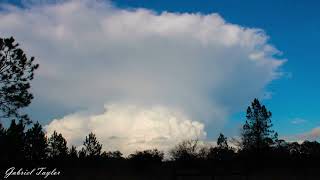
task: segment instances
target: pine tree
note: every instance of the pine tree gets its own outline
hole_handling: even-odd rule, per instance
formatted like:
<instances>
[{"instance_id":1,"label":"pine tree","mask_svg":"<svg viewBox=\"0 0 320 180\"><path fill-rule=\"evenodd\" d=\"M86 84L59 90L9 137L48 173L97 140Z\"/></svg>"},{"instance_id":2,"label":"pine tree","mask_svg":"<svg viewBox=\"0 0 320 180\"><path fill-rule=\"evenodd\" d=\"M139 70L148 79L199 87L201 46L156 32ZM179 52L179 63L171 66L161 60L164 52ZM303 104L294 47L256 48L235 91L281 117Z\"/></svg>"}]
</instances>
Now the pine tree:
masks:
<instances>
[{"instance_id":1,"label":"pine tree","mask_svg":"<svg viewBox=\"0 0 320 180\"><path fill-rule=\"evenodd\" d=\"M269 112L263 104L262 106L258 100L259 99L254 99L254 100L251 105L251 107L249 106L247 110L246 121L244 125L243 124L242 135L242 148L245 150L251 150L260 151L260 150L268 148L274 142L277 137L277 133L276 133L270 128L272 127L271 118L272 115L270 111Z\"/></svg>"},{"instance_id":2,"label":"pine tree","mask_svg":"<svg viewBox=\"0 0 320 180\"><path fill-rule=\"evenodd\" d=\"M221 132L217 140L217 144L219 148L224 149L228 149L227 137L225 137Z\"/></svg>"},{"instance_id":3,"label":"pine tree","mask_svg":"<svg viewBox=\"0 0 320 180\"><path fill-rule=\"evenodd\" d=\"M38 122L34 124L33 127L26 132L25 145L25 156L27 160L31 160L38 161L45 160L47 157L48 150L48 146L47 139L41 125Z\"/></svg>"},{"instance_id":4,"label":"pine tree","mask_svg":"<svg viewBox=\"0 0 320 180\"><path fill-rule=\"evenodd\" d=\"M25 144L25 135L24 131L25 127L23 122L21 119L18 123L18 124L14 121L16 120L12 120L10 125L6 132L6 142L5 147L3 147L5 151L5 155L6 157L9 161L24 160L25 158L24 146Z\"/></svg>"},{"instance_id":5,"label":"pine tree","mask_svg":"<svg viewBox=\"0 0 320 180\"><path fill-rule=\"evenodd\" d=\"M230 160L233 158L234 154L234 149L230 147L229 146L227 141L227 137L225 137L221 132L217 140L217 147L211 147L207 155L207 159L223 161L224 160Z\"/></svg>"},{"instance_id":6,"label":"pine tree","mask_svg":"<svg viewBox=\"0 0 320 180\"><path fill-rule=\"evenodd\" d=\"M71 147L68 152L68 156L70 160L74 160L78 159L78 153L75 146L71 146Z\"/></svg>"},{"instance_id":7,"label":"pine tree","mask_svg":"<svg viewBox=\"0 0 320 180\"><path fill-rule=\"evenodd\" d=\"M19 109L28 106L33 98L33 95L29 92L30 88L30 82L33 78L34 74L34 70L38 69L39 64L34 64L34 56L28 59L23 50L19 48L19 44L15 43L14 38L0 38L0 119L14 117L23 120L25 124L25 122L29 123L30 121L27 115L19 113Z\"/></svg>"},{"instance_id":8,"label":"pine tree","mask_svg":"<svg viewBox=\"0 0 320 180\"><path fill-rule=\"evenodd\" d=\"M102 145L100 144L96 138L95 134L94 134L91 132L85 139L84 144L83 142L84 147L82 149L80 153L81 155L86 157L89 158L99 157L101 154Z\"/></svg>"},{"instance_id":9,"label":"pine tree","mask_svg":"<svg viewBox=\"0 0 320 180\"><path fill-rule=\"evenodd\" d=\"M58 134L55 130L48 140L49 153L49 157L52 159L64 159L67 157L68 153L67 142L64 138L61 133Z\"/></svg>"}]
</instances>

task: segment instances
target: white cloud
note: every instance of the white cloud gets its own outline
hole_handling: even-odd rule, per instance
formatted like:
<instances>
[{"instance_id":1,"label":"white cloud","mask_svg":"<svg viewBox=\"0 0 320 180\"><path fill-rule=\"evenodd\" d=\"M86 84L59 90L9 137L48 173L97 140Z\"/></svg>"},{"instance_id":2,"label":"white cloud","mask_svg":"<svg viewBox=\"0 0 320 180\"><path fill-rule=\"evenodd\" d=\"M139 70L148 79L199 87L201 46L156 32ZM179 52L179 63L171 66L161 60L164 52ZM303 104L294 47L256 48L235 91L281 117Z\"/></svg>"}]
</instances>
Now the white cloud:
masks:
<instances>
[{"instance_id":1,"label":"white cloud","mask_svg":"<svg viewBox=\"0 0 320 180\"><path fill-rule=\"evenodd\" d=\"M255 97L263 97L266 85L281 75L279 68L285 62L272 56L280 52L267 42L268 38L262 29L248 28L228 23L216 13L206 15L200 14L163 12L159 13L144 9L127 10L114 7L109 3L83 0L51 4L42 3L30 6L26 9L10 8L5 11L0 12L0 31L3 36L14 36L29 55L34 55L41 66L33 83L33 91L36 98L35 102L38 106L47 105L49 114L51 107L60 106L68 108L91 109L95 107L101 107L105 104L125 104L124 109L129 105L147 108L139 111L150 111L150 107L159 106L168 109L175 109L189 119L195 119L205 124L212 123L218 130L230 114L245 109L246 105ZM62 118L57 125L61 128L69 129L75 140L90 128L86 124L89 116L81 117L76 113ZM107 118L105 123L116 122ZM80 123L76 126L70 118ZM58 121L53 121L49 126L53 126ZM137 122L143 127L143 120Z\"/></svg>"},{"instance_id":2,"label":"white cloud","mask_svg":"<svg viewBox=\"0 0 320 180\"><path fill-rule=\"evenodd\" d=\"M191 120L183 114L173 110L158 106L152 107L139 107L135 105L126 105L115 104L111 105L107 105L104 112L100 114L77 113L66 116L61 119L55 119L45 128L49 136L56 130L61 133L67 140L79 146L83 141L89 132L94 132L97 136L99 141L102 143L105 150L120 150L125 154L129 154L136 150L140 150L157 148L163 150L167 150L175 144L186 139L203 139L207 136L204 130L204 124Z\"/></svg>"}]
</instances>

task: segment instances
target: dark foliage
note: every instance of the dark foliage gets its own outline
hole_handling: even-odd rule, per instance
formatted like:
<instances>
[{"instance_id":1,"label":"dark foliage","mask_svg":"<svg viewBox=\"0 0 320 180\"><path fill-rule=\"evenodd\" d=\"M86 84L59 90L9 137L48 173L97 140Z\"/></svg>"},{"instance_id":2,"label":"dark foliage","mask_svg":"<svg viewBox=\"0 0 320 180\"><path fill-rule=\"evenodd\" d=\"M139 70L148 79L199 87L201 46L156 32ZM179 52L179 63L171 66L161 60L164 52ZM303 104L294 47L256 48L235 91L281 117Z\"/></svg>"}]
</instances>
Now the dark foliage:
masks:
<instances>
[{"instance_id":1,"label":"dark foliage","mask_svg":"<svg viewBox=\"0 0 320 180\"><path fill-rule=\"evenodd\" d=\"M124 159L122 155L124 155L119 151L115 151L111 152L113 151L106 152L104 151L101 155L102 158L108 160L122 160Z\"/></svg>"},{"instance_id":2,"label":"dark foliage","mask_svg":"<svg viewBox=\"0 0 320 180\"><path fill-rule=\"evenodd\" d=\"M199 150L200 152L199 141L197 140L185 140L183 141L177 145L172 149L169 152L170 155L172 160L178 161L185 160L194 160L199 159Z\"/></svg>"},{"instance_id":3,"label":"dark foliage","mask_svg":"<svg viewBox=\"0 0 320 180\"><path fill-rule=\"evenodd\" d=\"M24 147L25 157L27 160L42 161L47 159L48 148L47 139L41 125L37 122L37 124L36 122L30 130L29 128L25 134L25 145Z\"/></svg>"},{"instance_id":4,"label":"dark foliage","mask_svg":"<svg viewBox=\"0 0 320 180\"><path fill-rule=\"evenodd\" d=\"M48 146L49 158L54 159L66 159L68 155L67 141L64 139L61 133L58 134L55 130L54 132L48 140Z\"/></svg>"},{"instance_id":5,"label":"dark foliage","mask_svg":"<svg viewBox=\"0 0 320 180\"><path fill-rule=\"evenodd\" d=\"M140 161L155 161L160 162L162 161L164 157L164 153L156 149L152 149L154 150L150 150L138 151L133 154L130 154L128 158L129 160Z\"/></svg>"},{"instance_id":6,"label":"dark foliage","mask_svg":"<svg viewBox=\"0 0 320 180\"><path fill-rule=\"evenodd\" d=\"M78 158L78 151L77 151L75 146L71 146L71 147L68 151L68 160L77 160Z\"/></svg>"},{"instance_id":7,"label":"dark foliage","mask_svg":"<svg viewBox=\"0 0 320 180\"><path fill-rule=\"evenodd\" d=\"M84 147L82 149L79 153L79 157L81 158L88 159L94 159L99 158L99 157L101 154L102 146L98 141L95 135L91 132L85 139L84 143L83 144Z\"/></svg>"},{"instance_id":8,"label":"dark foliage","mask_svg":"<svg viewBox=\"0 0 320 180\"><path fill-rule=\"evenodd\" d=\"M7 142L5 141L7 141L6 136L6 130L2 125L0 122L0 161L2 161L6 160L7 150L8 147L6 145Z\"/></svg>"},{"instance_id":9,"label":"dark foliage","mask_svg":"<svg viewBox=\"0 0 320 180\"><path fill-rule=\"evenodd\" d=\"M210 147L209 151L206 158L207 159L213 160L220 161L232 160L234 158L235 154L234 149L230 147L229 146L227 141L227 137L225 137L221 132L217 140L217 147Z\"/></svg>"},{"instance_id":10,"label":"dark foliage","mask_svg":"<svg viewBox=\"0 0 320 180\"><path fill-rule=\"evenodd\" d=\"M228 149L228 146L227 137L225 137L221 132L217 140L217 144L220 149Z\"/></svg>"},{"instance_id":11,"label":"dark foliage","mask_svg":"<svg viewBox=\"0 0 320 180\"><path fill-rule=\"evenodd\" d=\"M10 38L0 38L0 119L12 117L20 119L27 123L31 122L30 121L26 114L22 114L18 112L19 109L28 106L33 98L32 94L29 92L30 86L30 82L33 78L34 74L34 70L38 69L39 64L34 64L34 56L28 59L25 54L23 50L19 48L19 44L15 43L15 41L12 37Z\"/></svg>"},{"instance_id":12,"label":"dark foliage","mask_svg":"<svg viewBox=\"0 0 320 180\"><path fill-rule=\"evenodd\" d=\"M254 100L251 105L251 106L248 107L247 112L245 124L243 125L242 136L242 146L243 150L248 151L256 151L254 152L267 150L270 146L274 144L274 142L277 138L277 133L276 133L270 128L272 127L271 118L272 115L270 111L268 111L264 105L261 105L258 99L254 99Z\"/></svg>"},{"instance_id":13,"label":"dark foliage","mask_svg":"<svg viewBox=\"0 0 320 180\"><path fill-rule=\"evenodd\" d=\"M5 153L3 154L4 158L10 161L20 161L25 159L25 153L24 149L25 145L25 135L24 131L25 127L23 122L20 120L18 123L18 125L13 119L11 123L11 124L7 130L6 132L5 141Z\"/></svg>"}]
</instances>

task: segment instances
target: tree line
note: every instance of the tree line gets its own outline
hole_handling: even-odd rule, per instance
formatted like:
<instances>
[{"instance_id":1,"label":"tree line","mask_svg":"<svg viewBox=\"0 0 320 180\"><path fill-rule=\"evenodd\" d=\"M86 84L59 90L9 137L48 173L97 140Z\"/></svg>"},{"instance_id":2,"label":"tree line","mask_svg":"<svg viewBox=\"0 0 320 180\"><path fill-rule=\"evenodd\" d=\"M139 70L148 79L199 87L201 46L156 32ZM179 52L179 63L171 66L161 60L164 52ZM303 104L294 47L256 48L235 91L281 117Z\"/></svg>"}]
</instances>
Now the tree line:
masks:
<instances>
[{"instance_id":1,"label":"tree line","mask_svg":"<svg viewBox=\"0 0 320 180\"><path fill-rule=\"evenodd\" d=\"M50 137L47 137L42 127L38 122L33 124L31 128L27 129L25 123L21 120L17 122L13 120L8 128L4 128L0 123L0 160L9 162L22 161L30 161L71 160L122 160L145 161L153 161L160 162L165 160L172 161L201 160L226 161L232 161L241 159L260 158L267 158L287 160L309 160L320 159L320 143L316 142L304 141L303 143L289 142L279 139L277 134L271 128L271 114L256 98L247 109L246 120L242 129L241 139L233 140L233 145L229 145L229 141L227 137L220 133L215 146L211 145L206 145L196 139L185 140L179 143L167 152L168 156L166 159L164 152L156 149L137 151L125 157L120 151L102 151L102 144L98 141L96 136L92 132L85 137L82 148L78 150L75 146L68 147L67 142L61 133L54 131Z\"/></svg>"},{"instance_id":2,"label":"tree line","mask_svg":"<svg viewBox=\"0 0 320 180\"><path fill-rule=\"evenodd\" d=\"M278 138L278 133L272 130L271 113L265 106L260 103L258 99L254 99L250 106L247 108L245 121L240 134L239 139L233 139L233 145L230 145L230 140L221 133L217 139L217 146L205 145L196 139L190 139L181 142L167 152L168 156L165 158L165 152L155 149L138 151L125 157L120 151L102 151L102 145L92 132L85 137L82 148L78 150L75 146L68 147L67 142L63 135L55 131L50 137L47 137L42 127L39 123L33 123L26 114L21 113L21 109L28 106L31 103L33 96L30 91L30 82L34 76L34 71L40 66L34 62L34 57L28 58L22 49L19 48L19 44L12 38L0 38L0 161L5 162L30 161L71 160L117 160L152 161L161 162L165 160L178 161L195 160L232 161L237 160L260 159L305 160L320 160L320 144L316 141L304 141L303 143L289 142ZM6 129L1 122L11 119L11 123ZM29 129L25 127L32 125Z\"/></svg>"}]
</instances>

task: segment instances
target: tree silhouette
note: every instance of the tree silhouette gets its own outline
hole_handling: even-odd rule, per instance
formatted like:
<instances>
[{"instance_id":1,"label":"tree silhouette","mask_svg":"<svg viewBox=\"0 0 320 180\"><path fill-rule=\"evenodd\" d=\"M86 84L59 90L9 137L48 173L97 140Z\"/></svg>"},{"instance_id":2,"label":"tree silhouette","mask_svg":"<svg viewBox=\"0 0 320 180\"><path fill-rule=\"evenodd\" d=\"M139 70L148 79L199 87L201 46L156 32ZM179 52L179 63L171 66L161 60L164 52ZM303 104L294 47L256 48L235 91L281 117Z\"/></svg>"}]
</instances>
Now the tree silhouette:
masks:
<instances>
[{"instance_id":1,"label":"tree silhouette","mask_svg":"<svg viewBox=\"0 0 320 180\"><path fill-rule=\"evenodd\" d=\"M123 159L122 155L123 155L120 151L116 151L110 152L112 151L106 152L105 151L101 154L102 158L110 160L121 160Z\"/></svg>"},{"instance_id":2,"label":"tree silhouette","mask_svg":"<svg viewBox=\"0 0 320 180\"><path fill-rule=\"evenodd\" d=\"M229 147L227 140L227 136L226 138L221 132L217 140L217 147L211 147L209 150L207 157L207 159L214 160L230 160L233 158L234 154L234 149Z\"/></svg>"},{"instance_id":3,"label":"tree silhouette","mask_svg":"<svg viewBox=\"0 0 320 180\"><path fill-rule=\"evenodd\" d=\"M156 149L152 149L154 150L150 150L138 151L134 153L129 155L128 159L130 160L139 161L155 161L160 162L162 161L164 157L164 153L163 152Z\"/></svg>"},{"instance_id":4,"label":"tree silhouette","mask_svg":"<svg viewBox=\"0 0 320 180\"><path fill-rule=\"evenodd\" d=\"M67 157L68 153L67 142L64 138L61 133L58 134L55 130L49 139L48 139L49 157L52 159L63 159Z\"/></svg>"},{"instance_id":5,"label":"tree silhouette","mask_svg":"<svg viewBox=\"0 0 320 180\"><path fill-rule=\"evenodd\" d=\"M1 123L0 121L0 160L5 160L7 158L6 155L6 147L7 149L6 145L7 141L6 143L6 130Z\"/></svg>"},{"instance_id":6,"label":"tree silhouette","mask_svg":"<svg viewBox=\"0 0 320 180\"><path fill-rule=\"evenodd\" d=\"M16 120L12 120L10 125L6 132L6 136L5 155L7 160L11 161L24 160L25 158L25 153L24 149L25 141L25 135L24 131L25 127L23 122L22 121L21 119L18 123L18 124L14 121Z\"/></svg>"},{"instance_id":7,"label":"tree silhouette","mask_svg":"<svg viewBox=\"0 0 320 180\"><path fill-rule=\"evenodd\" d=\"M70 160L74 160L78 159L78 153L75 146L71 146L71 147L68 152L68 156Z\"/></svg>"},{"instance_id":8,"label":"tree silhouette","mask_svg":"<svg viewBox=\"0 0 320 180\"><path fill-rule=\"evenodd\" d=\"M15 43L13 37L9 38L0 38L0 119L4 118L15 117L29 123L30 121L26 114L21 114L17 111L21 108L28 106L33 98L32 94L29 92L30 86L29 81L33 79L34 74L34 70L38 68L39 65L33 63L34 57L28 59L22 49L18 48L19 44Z\"/></svg>"},{"instance_id":9,"label":"tree silhouette","mask_svg":"<svg viewBox=\"0 0 320 180\"><path fill-rule=\"evenodd\" d=\"M183 141L177 145L172 149L169 152L170 155L172 160L193 160L198 159L198 153L200 149L200 148L198 144L198 140L185 140Z\"/></svg>"},{"instance_id":10,"label":"tree silhouette","mask_svg":"<svg viewBox=\"0 0 320 180\"><path fill-rule=\"evenodd\" d=\"M301 148L300 144L296 142L293 142L288 144L288 149L291 156L296 158L300 156L301 152Z\"/></svg>"},{"instance_id":11,"label":"tree silhouette","mask_svg":"<svg viewBox=\"0 0 320 180\"><path fill-rule=\"evenodd\" d=\"M259 100L255 98L251 105L251 107L249 106L247 110L246 121L244 125L243 124L242 135L242 146L244 150L249 150L260 151L269 147L273 144L275 139L276 139L277 135L273 130L271 130L272 125L271 120L271 112L267 110L265 106L260 104Z\"/></svg>"},{"instance_id":12,"label":"tree silhouette","mask_svg":"<svg viewBox=\"0 0 320 180\"><path fill-rule=\"evenodd\" d=\"M5 129L0 121L0 135L1 137L5 135Z\"/></svg>"},{"instance_id":13,"label":"tree silhouette","mask_svg":"<svg viewBox=\"0 0 320 180\"><path fill-rule=\"evenodd\" d=\"M27 130L25 140L25 156L27 160L32 160L36 161L43 160L47 159L48 146L47 139L41 125L37 122L38 123L35 123L31 129Z\"/></svg>"},{"instance_id":14,"label":"tree silhouette","mask_svg":"<svg viewBox=\"0 0 320 180\"><path fill-rule=\"evenodd\" d=\"M288 158L290 154L289 149L289 143L288 143L284 140L280 139L276 139L278 140L275 140L275 143L273 147L273 156L275 156L277 158Z\"/></svg>"},{"instance_id":15,"label":"tree silhouette","mask_svg":"<svg viewBox=\"0 0 320 180\"><path fill-rule=\"evenodd\" d=\"M228 149L228 146L227 137L225 137L221 132L217 140L217 144L219 148L224 149Z\"/></svg>"},{"instance_id":16,"label":"tree silhouette","mask_svg":"<svg viewBox=\"0 0 320 180\"><path fill-rule=\"evenodd\" d=\"M86 137L83 143L83 148L78 152L75 146L67 149L67 142L60 133L54 131L48 140L42 127L38 122L25 132L25 123L21 119L18 121L12 120L10 126L6 129L0 122L0 167L16 165L20 162L37 166L46 164L56 167L62 164L63 168L93 165L96 167L105 167L111 174L121 165L120 171L124 170L124 172L132 171L131 165L135 166L134 171L139 171L143 169L154 173L153 169L159 168L176 175L189 171L190 169L197 174L206 173L233 173L240 173L241 176L264 167L278 167L280 164L287 168L299 169L295 167L309 168L311 164L317 163L320 159L320 144L316 141L304 141L303 143L291 142L287 142L277 138L277 134L271 130L271 113L255 99L247 111L247 121L243 127L242 138L242 144L243 148L237 151L233 148L235 144L224 135L220 133L217 139L217 146L212 146L201 143L197 140L184 140L169 151L171 162L164 161L164 153L156 149L151 150L137 151L126 158L123 157L120 151L101 152L102 146L92 132ZM233 145L228 145L229 141ZM168 171L172 167L172 171Z\"/></svg>"},{"instance_id":17,"label":"tree silhouette","mask_svg":"<svg viewBox=\"0 0 320 180\"><path fill-rule=\"evenodd\" d=\"M320 158L320 143L319 143L315 141L311 142L309 141L304 141L301 145L301 153L303 154L304 158Z\"/></svg>"},{"instance_id":18,"label":"tree silhouette","mask_svg":"<svg viewBox=\"0 0 320 180\"><path fill-rule=\"evenodd\" d=\"M96 136L91 132L88 136L87 135L83 144L84 146L81 151L80 153L81 157L90 158L95 158L100 156L101 154L102 145L100 144L96 138Z\"/></svg>"}]
</instances>

